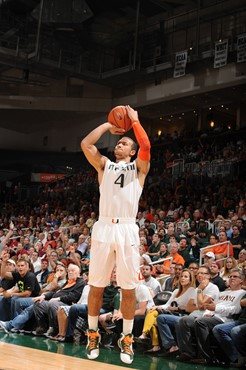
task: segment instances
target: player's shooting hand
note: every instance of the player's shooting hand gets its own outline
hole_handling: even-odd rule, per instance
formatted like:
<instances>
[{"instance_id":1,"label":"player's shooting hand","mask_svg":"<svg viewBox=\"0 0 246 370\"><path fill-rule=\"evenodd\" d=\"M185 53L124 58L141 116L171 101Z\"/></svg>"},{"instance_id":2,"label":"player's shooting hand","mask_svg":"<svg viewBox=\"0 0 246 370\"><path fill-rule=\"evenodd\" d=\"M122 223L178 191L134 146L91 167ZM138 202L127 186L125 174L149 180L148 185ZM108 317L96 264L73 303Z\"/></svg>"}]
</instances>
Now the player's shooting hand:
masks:
<instances>
[{"instance_id":1,"label":"player's shooting hand","mask_svg":"<svg viewBox=\"0 0 246 370\"><path fill-rule=\"evenodd\" d=\"M110 123L107 123L110 125L109 128L110 133L114 135L122 135L126 132L125 131L123 128L119 128L114 125Z\"/></svg>"},{"instance_id":2,"label":"player's shooting hand","mask_svg":"<svg viewBox=\"0 0 246 370\"><path fill-rule=\"evenodd\" d=\"M131 120L132 121L138 120L138 112L136 111L128 105L125 106L128 116Z\"/></svg>"}]
</instances>

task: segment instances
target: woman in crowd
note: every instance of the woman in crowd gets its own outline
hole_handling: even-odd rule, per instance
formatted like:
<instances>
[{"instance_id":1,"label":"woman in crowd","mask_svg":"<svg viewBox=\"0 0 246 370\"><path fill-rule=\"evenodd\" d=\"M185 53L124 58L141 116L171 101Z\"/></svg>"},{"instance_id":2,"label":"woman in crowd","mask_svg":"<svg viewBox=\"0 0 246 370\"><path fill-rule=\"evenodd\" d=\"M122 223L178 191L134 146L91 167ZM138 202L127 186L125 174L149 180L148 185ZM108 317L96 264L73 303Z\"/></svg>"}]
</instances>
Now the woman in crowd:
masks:
<instances>
[{"instance_id":1,"label":"woman in crowd","mask_svg":"<svg viewBox=\"0 0 246 370\"><path fill-rule=\"evenodd\" d=\"M237 264L236 260L232 257L227 257L224 262L224 266L221 270L220 275L226 283L226 285L227 285L229 278L229 276L231 269L236 267L237 265Z\"/></svg>"},{"instance_id":2,"label":"woman in crowd","mask_svg":"<svg viewBox=\"0 0 246 370\"><path fill-rule=\"evenodd\" d=\"M180 275L178 285L178 289L175 289L167 303L159 306L155 306L151 309L148 312L145 319L144 324L142 335L138 338L136 338L136 341L143 342L148 339L149 335L151 337L152 341L153 348L148 352L156 352L160 350L157 327L157 324L161 335L162 342L165 342L167 336L170 340L170 348L168 348L169 352L172 352L177 350L176 344L174 343L174 339L171 333L170 327L173 327L176 322L178 321L180 316L173 314L161 314L167 310L170 312L178 313L180 309L185 311L187 303L190 299L194 298L195 292L195 284L194 280L193 273L187 269L184 269ZM166 331L162 331L163 321ZM159 323L161 324L161 332L160 330Z\"/></svg>"}]
</instances>

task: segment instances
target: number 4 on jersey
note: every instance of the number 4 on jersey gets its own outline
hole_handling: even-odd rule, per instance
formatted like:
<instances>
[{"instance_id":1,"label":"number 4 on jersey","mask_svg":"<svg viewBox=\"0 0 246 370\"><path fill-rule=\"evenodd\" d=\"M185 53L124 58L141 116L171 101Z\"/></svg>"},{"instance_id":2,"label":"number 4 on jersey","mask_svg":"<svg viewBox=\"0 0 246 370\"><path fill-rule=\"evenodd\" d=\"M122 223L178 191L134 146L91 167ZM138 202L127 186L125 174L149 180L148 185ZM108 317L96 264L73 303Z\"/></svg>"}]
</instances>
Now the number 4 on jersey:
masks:
<instances>
[{"instance_id":1,"label":"number 4 on jersey","mask_svg":"<svg viewBox=\"0 0 246 370\"><path fill-rule=\"evenodd\" d=\"M114 184L120 185L121 188L123 188L124 184L124 174L122 174L115 180Z\"/></svg>"}]
</instances>

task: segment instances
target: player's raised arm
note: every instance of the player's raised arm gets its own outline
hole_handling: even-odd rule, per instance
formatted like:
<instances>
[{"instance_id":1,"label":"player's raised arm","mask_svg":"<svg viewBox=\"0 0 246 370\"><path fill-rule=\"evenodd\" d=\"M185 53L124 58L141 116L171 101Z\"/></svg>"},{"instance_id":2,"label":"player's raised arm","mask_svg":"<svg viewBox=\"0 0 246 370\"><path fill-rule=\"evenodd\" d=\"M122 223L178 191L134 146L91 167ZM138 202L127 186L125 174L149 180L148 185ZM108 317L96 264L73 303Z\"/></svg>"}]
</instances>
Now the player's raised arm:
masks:
<instances>
[{"instance_id":1,"label":"player's raised arm","mask_svg":"<svg viewBox=\"0 0 246 370\"><path fill-rule=\"evenodd\" d=\"M115 126L108 122L102 124L88 134L81 142L81 148L90 164L98 171L104 168L106 159L105 157L101 155L101 154L97 148L94 144L98 141L105 132L109 130L112 134L121 134L125 131L122 129L116 128Z\"/></svg>"},{"instance_id":2,"label":"player's raised arm","mask_svg":"<svg viewBox=\"0 0 246 370\"><path fill-rule=\"evenodd\" d=\"M150 149L151 147L149 139L144 129L141 125L138 118L138 112L133 109L128 105L126 107L127 113L132 122L132 127L137 141L140 148L139 147L138 155L136 161L138 169L145 175L148 173L150 165Z\"/></svg>"}]
</instances>

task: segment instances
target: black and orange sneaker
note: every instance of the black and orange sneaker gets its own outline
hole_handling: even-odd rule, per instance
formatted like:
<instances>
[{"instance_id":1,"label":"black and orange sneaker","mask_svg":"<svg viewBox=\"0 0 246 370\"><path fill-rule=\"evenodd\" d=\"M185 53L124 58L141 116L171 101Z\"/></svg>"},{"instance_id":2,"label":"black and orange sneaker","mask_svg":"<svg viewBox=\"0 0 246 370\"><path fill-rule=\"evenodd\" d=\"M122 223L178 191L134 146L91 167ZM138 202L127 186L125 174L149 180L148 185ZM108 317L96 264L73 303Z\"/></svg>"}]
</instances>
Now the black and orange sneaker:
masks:
<instances>
[{"instance_id":1,"label":"black and orange sneaker","mask_svg":"<svg viewBox=\"0 0 246 370\"><path fill-rule=\"evenodd\" d=\"M98 331L88 329L86 333L87 339L87 344L86 348L87 354L87 358L92 360L96 359L99 355L99 344L101 340L101 336Z\"/></svg>"},{"instance_id":2,"label":"black and orange sneaker","mask_svg":"<svg viewBox=\"0 0 246 370\"><path fill-rule=\"evenodd\" d=\"M118 341L118 345L121 351L120 356L121 361L127 364L131 364L133 361L134 353L132 347L132 343L134 342L132 334L130 334L124 335L122 332L121 336Z\"/></svg>"}]
</instances>

